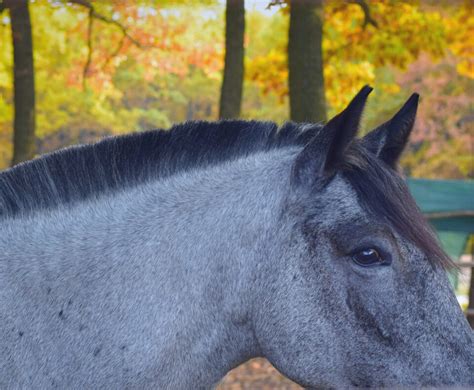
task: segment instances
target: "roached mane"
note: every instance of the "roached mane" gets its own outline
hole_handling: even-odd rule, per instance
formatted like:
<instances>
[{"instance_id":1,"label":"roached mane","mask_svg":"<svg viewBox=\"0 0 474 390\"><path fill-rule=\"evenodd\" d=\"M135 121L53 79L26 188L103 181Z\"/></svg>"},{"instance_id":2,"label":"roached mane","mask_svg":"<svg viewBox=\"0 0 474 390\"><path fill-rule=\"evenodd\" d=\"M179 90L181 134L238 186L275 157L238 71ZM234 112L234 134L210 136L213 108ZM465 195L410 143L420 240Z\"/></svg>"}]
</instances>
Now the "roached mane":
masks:
<instances>
[{"instance_id":1,"label":"roached mane","mask_svg":"<svg viewBox=\"0 0 474 390\"><path fill-rule=\"evenodd\" d=\"M289 122L280 127L271 122L243 121L236 120L216 122L189 122L177 125L168 130L156 130L108 138L94 144L69 147L21 164L0 173L0 219L80 201L90 197L119 190L162 178L191 169L213 165L255 153L280 148L306 145L317 132L322 129L322 125L301 125ZM355 190L362 206L376 217L383 218L401 234L425 252L432 264L450 268L452 262L440 247L430 227L419 210L406 185L399 175L362 147L358 141L354 141L338 171L346 178Z\"/></svg>"}]
</instances>

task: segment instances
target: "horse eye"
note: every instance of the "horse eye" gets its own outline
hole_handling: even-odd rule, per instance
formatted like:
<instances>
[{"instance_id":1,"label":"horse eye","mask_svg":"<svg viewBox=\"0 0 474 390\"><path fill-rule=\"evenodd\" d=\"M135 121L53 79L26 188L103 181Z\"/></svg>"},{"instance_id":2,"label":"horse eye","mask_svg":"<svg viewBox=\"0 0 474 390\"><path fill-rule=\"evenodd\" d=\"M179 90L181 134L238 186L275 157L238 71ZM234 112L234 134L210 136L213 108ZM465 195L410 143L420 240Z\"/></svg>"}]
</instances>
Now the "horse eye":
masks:
<instances>
[{"instance_id":1,"label":"horse eye","mask_svg":"<svg viewBox=\"0 0 474 390\"><path fill-rule=\"evenodd\" d=\"M377 250L373 248L368 248L357 251L353 254L352 258L356 264L367 267L368 266L372 266L378 264L383 264L384 260Z\"/></svg>"}]
</instances>

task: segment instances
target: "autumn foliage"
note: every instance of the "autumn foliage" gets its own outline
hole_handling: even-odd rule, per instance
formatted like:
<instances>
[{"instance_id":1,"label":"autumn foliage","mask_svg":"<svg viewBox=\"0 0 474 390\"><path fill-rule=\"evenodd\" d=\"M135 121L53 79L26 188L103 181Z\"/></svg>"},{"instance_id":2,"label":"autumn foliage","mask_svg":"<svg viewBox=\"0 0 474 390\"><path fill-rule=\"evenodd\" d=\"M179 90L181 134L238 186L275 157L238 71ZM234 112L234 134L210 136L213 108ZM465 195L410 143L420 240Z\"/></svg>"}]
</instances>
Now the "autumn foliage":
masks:
<instances>
[{"instance_id":1,"label":"autumn foliage","mask_svg":"<svg viewBox=\"0 0 474 390\"><path fill-rule=\"evenodd\" d=\"M224 5L216 1L140 1L94 2L97 12L125 26L127 34L115 25L96 19L90 25L88 10L80 5L57 1L41 0L30 4L33 32L36 85L38 149L40 153L73 143L91 141L101 136L168 126L172 123L192 119L216 120L217 116L224 51ZM329 116L341 109L362 85L368 83L376 87L365 120L367 129L387 118L412 91L419 91L423 97L412 145L404 160L404 169L413 176L455 178L474 177L472 119L470 103L474 74L473 53L474 13L470 2L432 2L369 0L371 23L367 23L367 16L359 5L351 2L331 1L325 3L323 35L324 74ZM288 14L285 5L272 7L268 12L261 7L247 9L245 43L245 79L242 115L247 118L283 121L288 119L287 48ZM8 12L0 15L0 169L8 165L12 151L12 51Z\"/></svg>"}]
</instances>

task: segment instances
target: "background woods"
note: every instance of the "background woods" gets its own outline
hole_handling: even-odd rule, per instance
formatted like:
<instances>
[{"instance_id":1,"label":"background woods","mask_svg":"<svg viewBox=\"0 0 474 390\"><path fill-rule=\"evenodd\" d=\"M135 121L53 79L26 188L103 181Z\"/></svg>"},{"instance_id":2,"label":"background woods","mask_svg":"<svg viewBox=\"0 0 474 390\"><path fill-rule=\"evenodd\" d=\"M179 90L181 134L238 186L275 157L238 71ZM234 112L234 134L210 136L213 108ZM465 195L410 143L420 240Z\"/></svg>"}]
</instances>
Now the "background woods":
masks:
<instances>
[{"instance_id":1,"label":"background woods","mask_svg":"<svg viewBox=\"0 0 474 390\"><path fill-rule=\"evenodd\" d=\"M407 174L414 176L453 178L474 177L472 129L473 123L469 94L473 87L474 67L472 60L474 21L471 2L375 1L248 1L241 0L171 1L141 0L136 2L106 1L0 0L0 168L73 143L93 141L101 136L168 126L172 123L191 119L244 118L276 120L319 121L341 109L362 84L369 83L376 87L365 118L367 128L385 119L414 90L420 91L423 99L414 137L403 162Z\"/></svg>"}]
</instances>

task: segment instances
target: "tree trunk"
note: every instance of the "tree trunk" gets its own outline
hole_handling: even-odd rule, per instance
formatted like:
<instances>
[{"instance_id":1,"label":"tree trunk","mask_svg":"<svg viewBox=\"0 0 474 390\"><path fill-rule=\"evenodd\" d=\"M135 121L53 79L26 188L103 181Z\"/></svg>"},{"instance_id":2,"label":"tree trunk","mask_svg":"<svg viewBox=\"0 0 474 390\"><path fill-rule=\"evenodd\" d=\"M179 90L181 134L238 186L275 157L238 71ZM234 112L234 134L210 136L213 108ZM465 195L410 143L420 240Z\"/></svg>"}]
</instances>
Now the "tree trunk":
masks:
<instances>
[{"instance_id":1,"label":"tree trunk","mask_svg":"<svg viewBox=\"0 0 474 390\"><path fill-rule=\"evenodd\" d=\"M4 0L4 6L9 9L10 13L14 58L14 147L12 165L32 158L35 153L35 95L32 38L30 17L27 0Z\"/></svg>"},{"instance_id":2,"label":"tree trunk","mask_svg":"<svg viewBox=\"0 0 474 390\"><path fill-rule=\"evenodd\" d=\"M322 49L322 15L323 9L322 0L292 0L290 4L290 21L288 47L289 84L290 106L290 119L298 122L318 122L326 119L326 109L324 85Z\"/></svg>"},{"instance_id":3,"label":"tree trunk","mask_svg":"<svg viewBox=\"0 0 474 390\"><path fill-rule=\"evenodd\" d=\"M225 61L223 79L221 90L219 118L236 118L240 116L242 96L244 69L244 43L245 21L245 15L244 0L227 0L226 8L225 57Z\"/></svg>"}]
</instances>

